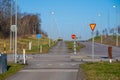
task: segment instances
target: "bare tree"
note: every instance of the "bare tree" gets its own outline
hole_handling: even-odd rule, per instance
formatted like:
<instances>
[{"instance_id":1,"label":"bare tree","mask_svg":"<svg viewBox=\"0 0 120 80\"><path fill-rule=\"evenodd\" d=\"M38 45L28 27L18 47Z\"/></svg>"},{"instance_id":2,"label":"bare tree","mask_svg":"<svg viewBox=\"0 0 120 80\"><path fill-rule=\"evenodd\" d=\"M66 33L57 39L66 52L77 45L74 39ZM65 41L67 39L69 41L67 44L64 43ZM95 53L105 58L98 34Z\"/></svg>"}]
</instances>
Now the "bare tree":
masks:
<instances>
[{"instance_id":1,"label":"bare tree","mask_svg":"<svg viewBox=\"0 0 120 80\"><path fill-rule=\"evenodd\" d=\"M17 12L18 16L18 21L17 19L18 23L18 35L23 36L34 34L41 33L47 36L47 33L42 30L41 27L41 19L39 14L24 14L20 13L19 6L18 8L18 14ZM12 17L12 24L15 24L15 4L14 0L0 0L0 37L9 37L10 31L10 25L11 15ZM11 13L11 7L12 9L12 16Z\"/></svg>"}]
</instances>

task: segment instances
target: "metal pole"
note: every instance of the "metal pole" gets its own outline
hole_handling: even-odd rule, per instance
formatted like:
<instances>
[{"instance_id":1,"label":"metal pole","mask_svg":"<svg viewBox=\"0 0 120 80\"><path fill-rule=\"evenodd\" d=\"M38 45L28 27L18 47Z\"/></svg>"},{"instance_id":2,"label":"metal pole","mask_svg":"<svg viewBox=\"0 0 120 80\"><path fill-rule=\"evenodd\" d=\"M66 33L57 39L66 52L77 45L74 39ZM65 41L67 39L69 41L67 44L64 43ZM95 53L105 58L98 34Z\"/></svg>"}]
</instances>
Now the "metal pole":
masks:
<instances>
[{"instance_id":1,"label":"metal pole","mask_svg":"<svg viewBox=\"0 0 120 80\"><path fill-rule=\"evenodd\" d=\"M118 46L118 41L119 33L118 30L119 32L118 27L118 8L117 7L119 6L116 6L116 24L117 30L116 43L117 48Z\"/></svg>"},{"instance_id":2,"label":"metal pole","mask_svg":"<svg viewBox=\"0 0 120 80\"><path fill-rule=\"evenodd\" d=\"M51 42L49 37L49 48L51 46Z\"/></svg>"},{"instance_id":3,"label":"metal pole","mask_svg":"<svg viewBox=\"0 0 120 80\"><path fill-rule=\"evenodd\" d=\"M94 31L92 31L92 58L94 61Z\"/></svg>"},{"instance_id":4,"label":"metal pole","mask_svg":"<svg viewBox=\"0 0 120 80\"><path fill-rule=\"evenodd\" d=\"M15 34L14 36L15 32L12 32L13 36L13 43L12 41L13 44L12 48L13 46L13 60L15 60L15 49L14 51L15 45L14 46L15 42L14 44L15 38Z\"/></svg>"},{"instance_id":5,"label":"metal pole","mask_svg":"<svg viewBox=\"0 0 120 80\"><path fill-rule=\"evenodd\" d=\"M76 39L74 39L74 54L76 54Z\"/></svg>"},{"instance_id":6,"label":"metal pole","mask_svg":"<svg viewBox=\"0 0 120 80\"><path fill-rule=\"evenodd\" d=\"M17 0L16 1L16 15L15 22L16 26L15 35L15 63L17 63Z\"/></svg>"},{"instance_id":7,"label":"metal pole","mask_svg":"<svg viewBox=\"0 0 120 80\"><path fill-rule=\"evenodd\" d=\"M119 38L118 31L118 6L115 5L112 7L116 9L116 26L117 30L116 37L116 45L118 48L118 36Z\"/></svg>"},{"instance_id":8,"label":"metal pole","mask_svg":"<svg viewBox=\"0 0 120 80\"><path fill-rule=\"evenodd\" d=\"M101 45L102 43L102 32L101 34Z\"/></svg>"},{"instance_id":9,"label":"metal pole","mask_svg":"<svg viewBox=\"0 0 120 80\"><path fill-rule=\"evenodd\" d=\"M10 28L10 50L12 50L12 32ZM12 0L11 1L11 17L10 26L11 28L12 22Z\"/></svg>"},{"instance_id":10,"label":"metal pole","mask_svg":"<svg viewBox=\"0 0 120 80\"><path fill-rule=\"evenodd\" d=\"M97 15L101 18L99 18L100 23L100 27L102 27L102 22L101 13L100 13ZM102 32L101 34L101 45L102 43Z\"/></svg>"},{"instance_id":11,"label":"metal pole","mask_svg":"<svg viewBox=\"0 0 120 80\"><path fill-rule=\"evenodd\" d=\"M38 50L40 50L40 43L38 38Z\"/></svg>"}]
</instances>

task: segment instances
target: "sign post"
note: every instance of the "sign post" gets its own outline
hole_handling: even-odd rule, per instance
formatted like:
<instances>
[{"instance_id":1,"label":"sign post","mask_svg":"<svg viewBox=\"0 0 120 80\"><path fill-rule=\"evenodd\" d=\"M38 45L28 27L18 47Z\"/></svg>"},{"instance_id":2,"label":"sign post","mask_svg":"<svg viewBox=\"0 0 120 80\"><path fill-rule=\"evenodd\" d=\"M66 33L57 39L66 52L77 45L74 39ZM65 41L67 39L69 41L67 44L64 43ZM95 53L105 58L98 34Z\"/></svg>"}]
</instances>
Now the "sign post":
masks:
<instances>
[{"instance_id":1,"label":"sign post","mask_svg":"<svg viewBox=\"0 0 120 80\"><path fill-rule=\"evenodd\" d=\"M40 52L40 42L39 41L42 36L41 34L37 34L36 36L38 40L38 49Z\"/></svg>"},{"instance_id":2,"label":"sign post","mask_svg":"<svg viewBox=\"0 0 120 80\"><path fill-rule=\"evenodd\" d=\"M96 24L95 23L91 23L90 26L90 27L92 31L92 59L94 59L94 30L96 26Z\"/></svg>"},{"instance_id":3,"label":"sign post","mask_svg":"<svg viewBox=\"0 0 120 80\"><path fill-rule=\"evenodd\" d=\"M16 64L17 62L17 26L15 25L11 25L10 30L12 32L11 39L11 47L13 51L13 58ZM12 40L12 38L13 38L13 39Z\"/></svg>"},{"instance_id":4,"label":"sign post","mask_svg":"<svg viewBox=\"0 0 120 80\"><path fill-rule=\"evenodd\" d=\"M51 45L51 40L49 38L49 48Z\"/></svg>"},{"instance_id":5,"label":"sign post","mask_svg":"<svg viewBox=\"0 0 120 80\"><path fill-rule=\"evenodd\" d=\"M26 64L26 58L25 49L23 49L23 64Z\"/></svg>"},{"instance_id":6,"label":"sign post","mask_svg":"<svg viewBox=\"0 0 120 80\"><path fill-rule=\"evenodd\" d=\"M76 36L77 35L73 34L71 36L74 41L74 54L76 54Z\"/></svg>"}]
</instances>

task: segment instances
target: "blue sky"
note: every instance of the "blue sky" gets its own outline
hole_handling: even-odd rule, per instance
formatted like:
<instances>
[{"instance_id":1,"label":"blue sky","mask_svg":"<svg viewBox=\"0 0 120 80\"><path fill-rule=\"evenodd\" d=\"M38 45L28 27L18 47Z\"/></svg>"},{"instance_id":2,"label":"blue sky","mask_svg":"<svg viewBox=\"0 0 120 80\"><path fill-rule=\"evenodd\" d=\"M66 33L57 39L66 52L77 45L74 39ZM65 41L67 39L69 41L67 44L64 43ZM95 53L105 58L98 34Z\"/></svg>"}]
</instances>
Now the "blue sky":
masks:
<instances>
[{"instance_id":1,"label":"blue sky","mask_svg":"<svg viewBox=\"0 0 120 80\"><path fill-rule=\"evenodd\" d=\"M97 24L95 31L98 30L101 32L103 29L108 28L106 29L110 28L115 27L115 18L116 14L115 12L115 8L111 7L114 5L117 5L118 7L119 17L117 18L120 18L120 4L120 0L18 0L18 4L22 13L26 12L27 13L32 13L37 14L35 13L41 14L42 26L41 26L43 30L47 32L49 36L55 39L60 36L60 37L64 37L62 38L69 40L71 39L71 34L73 33L77 35L82 37L82 39L89 39L91 36L91 31L89 25L89 24L93 22ZM108 13L109 15L109 19L110 26L108 26ZM98 15L100 12L101 16L99 17ZM54 15L50 13L53 12L54 12ZM120 19L119 20L119 25L120 23Z\"/></svg>"}]
</instances>

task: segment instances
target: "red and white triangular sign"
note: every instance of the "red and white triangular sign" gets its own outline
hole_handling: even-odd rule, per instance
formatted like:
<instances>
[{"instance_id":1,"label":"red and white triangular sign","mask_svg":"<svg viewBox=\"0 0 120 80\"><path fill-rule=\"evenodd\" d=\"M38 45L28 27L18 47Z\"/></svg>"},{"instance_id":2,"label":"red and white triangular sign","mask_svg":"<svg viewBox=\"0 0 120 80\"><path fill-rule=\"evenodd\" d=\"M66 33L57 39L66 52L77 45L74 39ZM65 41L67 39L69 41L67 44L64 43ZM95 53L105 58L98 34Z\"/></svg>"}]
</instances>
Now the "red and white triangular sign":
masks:
<instances>
[{"instance_id":1,"label":"red and white triangular sign","mask_svg":"<svg viewBox=\"0 0 120 80\"><path fill-rule=\"evenodd\" d=\"M91 23L90 26L90 27L93 32L96 26L96 24L95 23Z\"/></svg>"}]
</instances>

